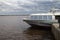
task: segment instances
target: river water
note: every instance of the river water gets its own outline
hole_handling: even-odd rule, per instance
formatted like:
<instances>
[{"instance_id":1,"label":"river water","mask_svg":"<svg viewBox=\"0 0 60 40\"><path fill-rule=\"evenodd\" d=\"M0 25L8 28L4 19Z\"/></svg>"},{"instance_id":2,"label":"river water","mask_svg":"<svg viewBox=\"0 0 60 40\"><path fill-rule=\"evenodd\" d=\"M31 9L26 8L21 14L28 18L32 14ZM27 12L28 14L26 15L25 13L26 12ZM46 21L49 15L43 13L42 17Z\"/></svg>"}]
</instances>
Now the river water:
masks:
<instances>
[{"instance_id":1,"label":"river water","mask_svg":"<svg viewBox=\"0 0 60 40\"><path fill-rule=\"evenodd\" d=\"M25 22L23 20L24 17L28 17L26 16L0 16L0 40L54 40L52 35L51 32L51 31L43 29L40 29L42 28L35 26L36 27L32 27Z\"/></svg>"}]
</instances>

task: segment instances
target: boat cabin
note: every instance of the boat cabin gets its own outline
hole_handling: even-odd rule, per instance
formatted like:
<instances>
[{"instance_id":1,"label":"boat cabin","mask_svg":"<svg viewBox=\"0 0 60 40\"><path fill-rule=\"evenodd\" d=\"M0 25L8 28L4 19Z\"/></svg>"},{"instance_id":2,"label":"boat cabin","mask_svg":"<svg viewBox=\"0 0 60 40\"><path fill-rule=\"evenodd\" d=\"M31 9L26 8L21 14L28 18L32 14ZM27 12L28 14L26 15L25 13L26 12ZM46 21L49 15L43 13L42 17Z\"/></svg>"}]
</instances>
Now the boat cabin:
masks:
<instances>
[{"instance_id":1,"label":"boat cabin","mask_svg":"<svg viewBox=\"0 0 60 40\"><path fill-rule=\"evenodd\" d=\"M42 14L30 14L30 19L33 20L55 20L55 16L54 15L50 13L45 13L47 14L43 13L40 13Z\"/></svg>"}]
</instances>

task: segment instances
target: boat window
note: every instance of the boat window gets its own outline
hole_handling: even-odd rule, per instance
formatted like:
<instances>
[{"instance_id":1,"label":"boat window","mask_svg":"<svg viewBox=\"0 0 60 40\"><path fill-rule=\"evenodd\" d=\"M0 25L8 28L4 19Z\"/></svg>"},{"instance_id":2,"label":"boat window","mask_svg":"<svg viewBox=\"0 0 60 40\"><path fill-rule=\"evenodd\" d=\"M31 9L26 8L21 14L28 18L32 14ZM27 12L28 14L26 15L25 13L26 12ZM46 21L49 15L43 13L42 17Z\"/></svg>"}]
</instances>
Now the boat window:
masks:
<instances>
[{"instance_id":1,"label":"boat window","mask_svg":"<svg viewBox=\"0 0 60 40\"><path fill-rule=\"evenodd\" d=\"M37 19L37 16L34 16L34 19Z\"/></svg>"},{"instance_id":2,"label":"boat window","mask_svg":"<svg viewBox=\"0 0 60 40\"><path fill-rule=\"evenodd\" d=\"M43 15L39 16L39 20L42 20L42 16Z\"/></svg>"},{"instance_id":3,"label":"boat window","mask_svg":"<svg viewBox=\"0 0 60 40\"><path fill-rule=\"evenodd\" d=\"M42 18L43 20L47 20L47 16L45 14Z\"/></svg>"},{"instance_id":4,"label":"boat window","mask_svg":"<svg viewBox=\"0 0 60 40\"><path fill-rule=\"evenodd\" d=\"M50 14L47 18L48 20L52 20L52 16Z\"/></svg>"},{"instance_id":5,"label":"boat window","mask_svg":"<svg viewBox=\"0 0 60 40\"><path fill-rule=\"evenodd\" d=\"M30 19L33 19L34 17L32 15Z\"/></svg>"},{"instance_id":6,"label":"boat window","mask_svg":"<svg viewBox=\"0 0 60 40\"><path fill-rule=\"evenodd\" d=\"M38 19L38 16L31 16L31 19L36 20L34 19Z\"/></svg>"},{"instance_id":7,"label":"boat window","mask_svg":"<svg viewBox=\"0 0 60 40\"><path fill-rule=\"evenodd\" d=\"M37 16L33 15L35 16L31 16L31 19L36 20L52 20L52 16L50 15L41 15Z\"/></svg>"}]
</instances>

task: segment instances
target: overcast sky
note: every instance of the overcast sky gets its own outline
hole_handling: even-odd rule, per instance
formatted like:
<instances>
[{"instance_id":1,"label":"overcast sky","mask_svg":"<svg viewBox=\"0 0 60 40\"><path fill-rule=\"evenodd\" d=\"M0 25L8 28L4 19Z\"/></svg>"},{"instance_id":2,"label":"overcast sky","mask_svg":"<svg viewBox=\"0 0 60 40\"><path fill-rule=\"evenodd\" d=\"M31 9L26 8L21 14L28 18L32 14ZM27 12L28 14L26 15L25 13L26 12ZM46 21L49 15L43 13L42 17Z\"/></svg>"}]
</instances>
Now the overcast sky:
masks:
<instances>
[{"instance_id":1,"label":"overcast sky","mask_svg":"<svg viewBox=\"0 0 60 40\"><path fill-rule=\"evenodd\" d=\"M4 14L20 14L24 13L22 14L27 13L35 13L46 12L50 11L50 8L51 10L53 0L0 0L0 15L1 13ZM54 1L55 1L56 0L54 0ZM42 1L42 2L41 3L41 1ZM58 5L57 4L57 6L58 6Z\"/></svg>"},{"instance_id":2,"label":"overcast sky","mask_svg":"<svg viewBox=\"0 0 60 40\"><path fill-rule=\"evenodd\" d=\"M37 0L37 1L52 1L52 0ZM13 0L0 0L0 1L13 1ZM14 0L14 1L18 1L18 0ZM27 1L27 0L23 0L23 1ZM21 1L19 0L19 1ZM34 0L33 0L34 1Z\"/></svg>"}]
</instances>

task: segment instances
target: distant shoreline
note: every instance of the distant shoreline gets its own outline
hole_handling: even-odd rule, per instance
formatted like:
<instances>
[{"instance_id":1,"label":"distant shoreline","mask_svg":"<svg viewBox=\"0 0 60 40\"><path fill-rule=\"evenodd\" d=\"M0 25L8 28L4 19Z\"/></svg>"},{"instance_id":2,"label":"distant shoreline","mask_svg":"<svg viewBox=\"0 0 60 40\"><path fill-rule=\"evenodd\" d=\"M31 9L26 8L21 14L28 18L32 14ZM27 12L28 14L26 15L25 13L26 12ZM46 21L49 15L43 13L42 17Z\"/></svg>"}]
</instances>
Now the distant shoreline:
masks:
<instances>
[{"instance_id":1,"label":"distant shoreline","mask_svg":"<svg viewBox=\"0 0 60 40\"><path fill-rule=\"evenodd\" d=\"M30 16L28 15L0 15L1 16Z\"/></svg>"}]
</instances>

